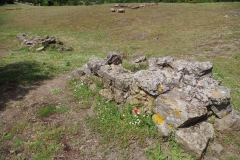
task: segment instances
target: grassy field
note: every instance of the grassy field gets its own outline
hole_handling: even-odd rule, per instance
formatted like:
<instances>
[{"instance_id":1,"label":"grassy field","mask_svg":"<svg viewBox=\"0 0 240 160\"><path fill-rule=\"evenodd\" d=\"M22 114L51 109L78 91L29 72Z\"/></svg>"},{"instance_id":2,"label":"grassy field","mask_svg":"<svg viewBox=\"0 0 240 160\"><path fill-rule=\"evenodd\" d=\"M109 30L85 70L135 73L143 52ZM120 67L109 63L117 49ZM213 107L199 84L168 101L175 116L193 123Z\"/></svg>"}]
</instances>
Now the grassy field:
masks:
<instances>
[{"instance_id":1,"label":"grassy field","mask_svg":"<svg viewBox=\"0 0 240 160\"><path fill-rule=\"evenodd\" d=\"M61 75L66 75L75 69L80 67L87 62L97 57L105 57L109 51L121 51L126 59L138 54L144 54L148 58L153 57L172 56L177 59L186 59L196 61L210 61L214 63L213 77L222 80L222 85L229 87L231 91L231 101L233 109L240 110L240 16L232 16L236 12L240 12L240 3L173 4L160 3L159 5L149 6L135 10L127 9L125 14L110 13L111 4L88 6L75 6L53 7L31 6L20 4L0 6L0 96L6 95L1 100L0 109L32 106L23 100L30 91L32 86L44 80L50 80ZM87 88L79 85L75 80L70 80L65 89L71 92L72 98L69 99L63 96L67 95L61 87L52 89L49 94L59 98L57 102L48 103L43 101L38 101L39 105L33 108L34 113L29 114L46 123L32 123L20 121L10 124L6 133L0 130L1 140L0 149L2 153L6 147L16 150L20 148L22 155L10 154L9 158L16 159L26 156L35 159L50 159L61 154L65 147L70 145L75 155L83 155L82 159L97 155L76 147L83 142L82 141L101 136L101 148L96 151L103 153L109 159L113 158L110 152L122 153L120 159L134 159L134 154L130 152L140 149L137 147L130 147L134 140L141 147L145 148L150 145L141 139L149 139L153 145L145 151L140 150L150 159L165 159L168 154L177 159L184 158L193 159L189 155L185 156L182 149L169 137L170 141L165 145L172 149L164 152L156 144L166 141L157 136L155 126L146 118L140 117L144 123L139 127L133 127L120 123L124 112L128 117L124 122L128 123L137 119L128 114L130 109L122 110L123 114L116 110L116 104L110 104L98 97L98 95ZM40 35L53 35L68 45L74 48L73 52L59 53L54 51L32 52L26 47L21 46L15 36L19 33L30 33ZM79 112L79 110L98 105L105 106L95 112L99 114L98 118L90 116L81 120L71 119L71 115ZM25 93L13 98L8 96L5 92L11 85L20 87ZM223 138L227 144L239 149L240 142L233 143L237 135L232 135ZM69 119L61 125L53 125L51 120L57 117L68 117ZM36 137L31 140L18 136L34 128L31 134ZM82 106L75 105L72 109L71 104L83 100L89 100ZM71 142L67 140L63 141L64 137L73 137ZM110 110L116 111L112 114L106 114ZM109 140L117 142L106 145ZM182 151L178 154L174 153L177 149ZM4 127L4 122L0 122L0 127ZM106 120L100 123L99 117ZM58 102L66 103L57 106ZM127 147L130 151L122 150ZM64 98L71 101L64 102ZM43 110L38 107L46 107ZM118 129L112 129L113 125ZM100 134L95 136L94 132ZM76 140L81 135L80 140ZM14 8L22 8L17 10Z\"/></svg>"}]
</instances>

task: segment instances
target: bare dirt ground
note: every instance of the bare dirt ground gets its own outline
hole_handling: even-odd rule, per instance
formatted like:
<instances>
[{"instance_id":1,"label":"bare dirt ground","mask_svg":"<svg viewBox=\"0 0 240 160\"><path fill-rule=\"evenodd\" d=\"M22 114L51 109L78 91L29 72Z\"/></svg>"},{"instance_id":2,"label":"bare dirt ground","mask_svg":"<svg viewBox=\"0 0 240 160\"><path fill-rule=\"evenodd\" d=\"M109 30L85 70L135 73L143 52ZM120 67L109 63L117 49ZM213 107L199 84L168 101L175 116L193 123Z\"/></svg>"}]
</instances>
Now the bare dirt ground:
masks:
<instances>
[{"instance_id":1,"label":"bare dirt ground","mask_svg":"<svg viewBox=\"0 0 240 160\"><path fill-rule=\"evenodd\" d=\"M139 147L135 144L124 150L119 151L118 145L110 149L108 144L101 144L99 134L91 132L82 119L87 116L93 116L94 114L93 109L81 109L76 112L74 108L79 104L71 97L71 93L67 88L69 77L69 75L62 75L50 80L46 80L42 82L37 82L30 87L23 87L11 86L7 88L4 94L0 97L1 103L0 119L1 123L0 125L2 134L5 135L11 131L12 127L16 126L20 122L28 122L33 126L25 131L22 138L27 142L31 142L34 138L35 131L31 128L35 128L38 126L62 126L68 128L72 126L77 126L81 128L76 130L73 134L66 133L60 141L62 149L54 159L127 159L147 159L144 153L144 149ZM2 147L0 151L5 159L10 159L14 156L20 156L24 155L25 158L31 159L31 155L25 151L25 148L11 149L12 141L8 140L0 143ZM66 105L70 107L70 111L65 114L54 114L48 117L40 118L36 118L36 112L41 107L48 106L52 105L57 107L62 105ZM57 88L63 90L58 94L53 94L52 91ZM130 155L128 151L132 151ZM110 144L114 142L109 142Z\"/></svg>"}]
</instances>

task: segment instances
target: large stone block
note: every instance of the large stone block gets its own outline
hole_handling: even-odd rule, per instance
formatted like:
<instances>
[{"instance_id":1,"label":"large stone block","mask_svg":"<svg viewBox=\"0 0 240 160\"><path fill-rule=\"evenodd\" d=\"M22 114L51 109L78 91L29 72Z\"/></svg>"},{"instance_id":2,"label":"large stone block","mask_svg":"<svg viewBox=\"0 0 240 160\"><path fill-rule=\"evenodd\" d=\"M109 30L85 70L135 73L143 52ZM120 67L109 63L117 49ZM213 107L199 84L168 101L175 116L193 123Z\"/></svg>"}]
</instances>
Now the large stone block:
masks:
<instances>
[{"instance_id":1,"label":"large stone block","mask_svg":"<svg viewBox=\"0 0 240 160\"><path fill-rule=\"evenodd\" d=\"M131 72L120 66L114 65L103 65L105 66L101 66L97 73L98 73L99 76L106 80L111 80L114 87L120 90L124 91L128 91L129 88L133 81L133 74Z\"/></svg>"},{"instance_id":2,"label":"large stone block","mask_svg":"<svg viewBox=\"0 0 240 160\"><path fill-rule=\"evenodd\" d=\"M214 127L218 130L223 133L226 132L236 131L240 131L240 113L235 110L232 110L232 112L221 119L217 119L215 120Z\"/></svg>"},{"instance_id":3,"label":"large stone block","mask_svg":"<svg viewBox=\"0 0 240 160\"><path fill-rule=\"evenodd\" d=\"M213 138L214 134L214 130L213 125L205 122L202 122L188 128L182 128L178 129L175 133L175 140L187 150L188 152L192 153L197 157L195 158L199 158L201 157L203 152L206 148L208 146L209 140Z\"/></svg>"},{"instance_id":4,"label":"large stone block","mask_svg":"<svg viewBox=\"0 0 240 160\"><path fill-rule=\"evenodd\" d=\"M159 94L163 93L172 89L176 86L178 86L178 84L181 78L181 74L177 73L170 69L166 70L143 70L139 71L134 74L134 81L138 83L140 88L152 95L155 96L159 95Z\"/></svg>"},{"instance_id":5,"label":"large stone block","mask_svg":"<svg viewBox=\"0 0 240 160\"><path fill-rule=\"evenodd\" d=\"M198 121L202 118L204 118L207 114L207 108L203 107L195 107L189 103L183 100L175 98L168 94L163 94L156 98L155 103L155 112L160 114L165 120L167 123L175 127L176 128L183 127L187 125L192 123L196 123Z\"/></svg>"}]
</instances>

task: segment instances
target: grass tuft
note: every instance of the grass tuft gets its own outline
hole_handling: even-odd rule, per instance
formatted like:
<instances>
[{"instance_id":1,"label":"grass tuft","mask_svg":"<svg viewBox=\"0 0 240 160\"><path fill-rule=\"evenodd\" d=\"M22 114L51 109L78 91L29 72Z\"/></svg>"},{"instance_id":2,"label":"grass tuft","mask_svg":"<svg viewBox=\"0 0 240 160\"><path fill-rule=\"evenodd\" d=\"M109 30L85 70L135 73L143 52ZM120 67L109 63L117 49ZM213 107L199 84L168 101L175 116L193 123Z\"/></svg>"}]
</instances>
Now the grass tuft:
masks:
<instances>
[{"instance_id":1,"label":"grass tuft","mask_svg":"<svg viewBox=\"0 0 240 160\"><path fill-rule=\"evenodd\" d=\"M39 108L37 112L37 116L41 118L44 117L51 115L54 111L55 113L56 107L52 106L45 106L47 107Z\"/></svg>"}]
</instances>

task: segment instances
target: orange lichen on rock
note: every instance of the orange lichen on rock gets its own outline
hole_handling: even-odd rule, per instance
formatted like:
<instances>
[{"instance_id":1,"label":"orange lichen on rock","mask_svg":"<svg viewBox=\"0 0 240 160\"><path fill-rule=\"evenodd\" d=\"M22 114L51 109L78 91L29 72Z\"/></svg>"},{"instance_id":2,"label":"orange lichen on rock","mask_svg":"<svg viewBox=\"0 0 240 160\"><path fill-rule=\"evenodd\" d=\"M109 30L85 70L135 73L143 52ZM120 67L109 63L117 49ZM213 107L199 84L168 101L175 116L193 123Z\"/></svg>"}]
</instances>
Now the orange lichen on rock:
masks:
<instances>
[{"instance_id":1,"label":"orange lichen on rock","mask_svg":"<svg viewBox=\"0 0 240 160\"><path fill-rule=\"evenodd\" d=\"M158 113L156 115L155 113L152 117L153 122L156 124L162 124L164 122L164 118Z\"/></svg>"},{"instance_id":2,"label":"orange lichen on rock","mask_svg":"<svg viewBox=\"0 0 240 160\"><path fill-rule=\"evenodd\" d=\"M158 88L158 92L159 90L160 92L163 90L162 86L159 86Z\"/></svg>"},{"instance_id":3,"label":"orange lichen on rock","mask_svg":"<svg viewBox=\"0 0 240 160\"><path fill-rule=\"evenodd\" d=\"M227 114L226 110L225 112L224 112L221 114L225 117Z\"/></svg>"},{"instance_id":4,"label":"orange lichen on rock","mask_svg":"<svg viewBox=\"0 0 240 160\"><path fill-rule=\"evenodd\" d=\"M169 130L170 129L174 129L174 128L172 125L168 125Z\"/></svg>"},{"instance_id":5,"label":"orange lichen on rock","mask_svg":"<svg viewBox=\"0 0 240 160\"><path fill-rule=\"evenodd\" d=\"M174 113L178 116L180 116L180 111L178 109L174 109Z\"/></svg>"}]
</instances>

